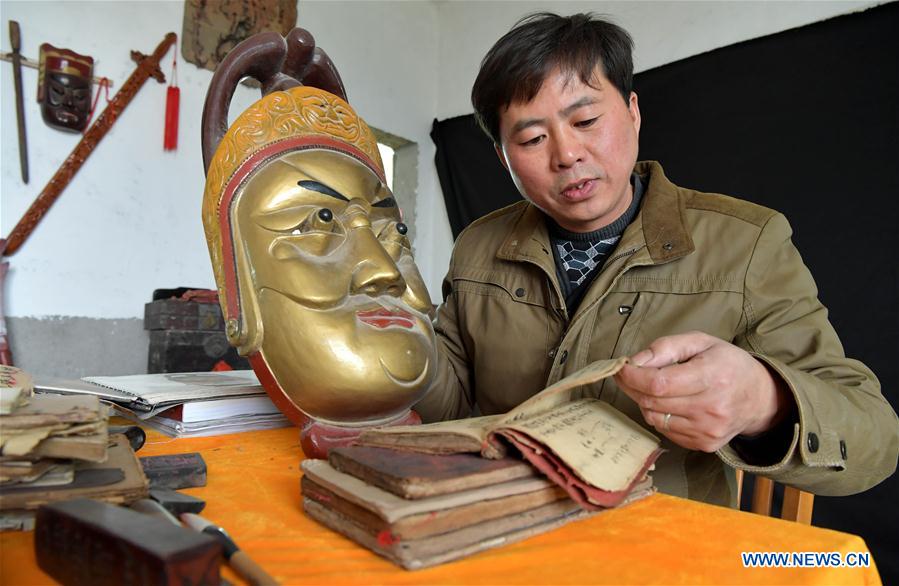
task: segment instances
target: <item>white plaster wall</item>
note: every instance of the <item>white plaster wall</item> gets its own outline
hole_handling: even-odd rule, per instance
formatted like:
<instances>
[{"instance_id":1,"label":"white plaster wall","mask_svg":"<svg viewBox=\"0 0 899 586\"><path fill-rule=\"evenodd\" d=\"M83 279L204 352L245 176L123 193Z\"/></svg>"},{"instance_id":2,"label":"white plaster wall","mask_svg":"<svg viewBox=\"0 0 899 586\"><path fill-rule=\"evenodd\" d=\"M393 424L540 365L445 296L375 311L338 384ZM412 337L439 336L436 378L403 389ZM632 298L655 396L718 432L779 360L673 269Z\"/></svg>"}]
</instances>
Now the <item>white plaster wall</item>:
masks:
<instances>
[{"instance_id":1,"label":"white plaster wall","mask_svg":"<svg viewBox=\"0 0 899 586\"><path fill-rule=\"evenodd\" d=\"M199 215L204 182L199 137L203 101L212 74L184 61L179 55L178 79L181 90L179 149L171 154L161 150L166 87L152 80L146 83L21 249L10 258L11 266L3 297L8 316L76 316L100 318L141 317L154 288L183 286L215 287ZM424 200L439 200L439 187L433 165L434 149L428 135L437 104L437 39L436 6L429 2L345 2L302 0L298 10L299 24L309 29L338 66L353 106L370 124L419 143L419 191ZM170 1L89 2L85 1L28 2L0 1L0 46L9 51L7 20L19 21L22 31L22 54L36 60L40 43L47 42L95 57L95 74L112 78L116 92L134 69L129 50L151 53L167 31L181 33L184 2ZM22 68L31 181L25 186L20 178L11 66L4 62L0 72L0 134L2 138L0 234L7 235L81 137L48 128L42 121L36 98L37 70ZM240 87L231 108L232 117L257 98L258 91ZM171 50L161 66L168 76L172 57Z\"/></svg>"},{"instance_id":2,"label":"white plaster wall","mask_svg":"<svg viewBox=\"0 0 899 586\"><path fill-rule=\"evenodd\" d=\"M419 164L416 249L418 262L435 302L439 300L439 283L448 264L452 239L433 163L434 148L429 136L432 119L470 113L469 91L482 55L520 16L539 9L565 13L589 10L609 15L633 34L636 44L635 62L638 71L740 41L872 6L879 2L652 2L378 1L302 0L299 4L299 24L309 29L338 65L354 107L370 124L419 143ZM36 317L55 315L106 318L139 317L154 288L179 286L214 287L199 216L203 181L199 141L201 111L211 74L178 58L182 101L178 152L163 153L161 143L166 88L152 80L145 85L12 262L4 294L6 315ZM134 68L128 53L133 48L149 54L167 31L181 32L184 3L175 1L90 2L84 1L31 2L0 0L0 46L9 49L7 20L20 21L24 55L36 59L38 45L44 41L94 56L97 74L112 78L117 90ZM0 163L0 234L6 236L79 139L51 129L42 123L35 96L37 71L23 69L32 182L24 186L19 176L11 70L5 62L0 73ZM240 87L232 114L252 102L258 93ZM171 52L162 67L168 72Z\"/></svg>"}]
</instances>

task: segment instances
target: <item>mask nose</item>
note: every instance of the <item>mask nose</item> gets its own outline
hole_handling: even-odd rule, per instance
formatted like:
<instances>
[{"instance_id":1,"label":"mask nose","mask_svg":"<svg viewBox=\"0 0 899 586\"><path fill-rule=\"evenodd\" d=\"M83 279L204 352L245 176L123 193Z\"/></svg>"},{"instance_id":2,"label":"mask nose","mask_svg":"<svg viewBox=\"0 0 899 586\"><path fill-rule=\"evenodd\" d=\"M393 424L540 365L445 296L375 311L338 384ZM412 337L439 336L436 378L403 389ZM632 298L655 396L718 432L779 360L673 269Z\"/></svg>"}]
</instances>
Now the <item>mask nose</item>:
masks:
<instances>
[{"instance_id":1,"label":"mask nose","mask_svg":"<svg viewBox=\"0 0 899 586\"><path fill-rule=\"evenodd\" d=\"M401 297L406 289L406 282L395 263L374 235L371 229L360 228L355 230L353 236L356 240L356 248L358 261L353 271L351 282L351 294L363 294L373 297L385 295L396 297Z\"/></svg>"},{"instance_id":2,"label":"mask nose","mask_svg":"<svg viewBox=\"0 0 899 586\"><path fill-rule=\"evenodd\" d=\"M394 261L374 234L368 215L368 206L354 202L347 207L346 213L349 236L353 243L353 258L355 263L350 284L350 294L363 294L373 297L388 295L398 298L402 296L407 286L402 274Z\"/></svg>"}]
</instances>

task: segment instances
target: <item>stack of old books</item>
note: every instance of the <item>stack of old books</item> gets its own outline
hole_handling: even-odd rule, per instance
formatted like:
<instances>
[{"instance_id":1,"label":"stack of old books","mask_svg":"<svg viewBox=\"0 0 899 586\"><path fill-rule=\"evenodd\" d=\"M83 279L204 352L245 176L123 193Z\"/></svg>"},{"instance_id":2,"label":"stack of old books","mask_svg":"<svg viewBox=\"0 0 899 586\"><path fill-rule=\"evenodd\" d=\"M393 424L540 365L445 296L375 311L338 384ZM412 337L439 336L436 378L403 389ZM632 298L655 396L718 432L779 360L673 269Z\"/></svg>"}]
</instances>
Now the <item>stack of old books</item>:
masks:
<instances>
[{"instance_id":1,"label":"stack of old books","mask_svg":"<svg viewBox=\"0 0 899 586\"><path fill-rule=\"evenodd\" d=\"M93 498L118 503L125 503L145 497L148 491L146 478L125 435L108 435L108 408L95 396L34 395L31 376L14 367L0 366L0 529L28 529L33 525L34 512L41 504L73 498Z\"/></svg>"},{"instance_id":2,"label":"stack of old books","mask_svg":"<svg viewBox=\"0 0 899 586\"><path fill-rule=\"evenodd\" d=\"M661 452L657 438L604 402L589 398L578 398L578 388L601 380L620 370L624 360L597 362L548 388L507 414L425 425L386 428L365 432L355 446L330 450L328 460L304 460L301 488L304 510L311 517L407 569L425 568L532 536L607 509L620 507L654 492L649 473Z\"/></svg>"}]
</instances>

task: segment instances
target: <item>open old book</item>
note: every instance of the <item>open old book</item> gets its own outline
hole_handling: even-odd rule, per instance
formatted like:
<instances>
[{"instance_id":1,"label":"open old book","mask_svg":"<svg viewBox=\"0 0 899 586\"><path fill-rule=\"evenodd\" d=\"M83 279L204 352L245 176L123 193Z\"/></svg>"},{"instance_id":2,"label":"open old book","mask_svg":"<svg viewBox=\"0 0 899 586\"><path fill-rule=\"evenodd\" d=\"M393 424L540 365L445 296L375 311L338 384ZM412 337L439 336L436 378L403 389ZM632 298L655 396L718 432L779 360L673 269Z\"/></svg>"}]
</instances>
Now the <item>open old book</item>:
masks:
<instances>
[{"instance_id":1,"label":"open old book","mask_svg":"<svg viewBox=\"0 0 899 586\"><path fill-rule=\"evenodd\" d=\"M643 479L661 452L659 439L606 403L592 398L574 399L576 388L616 374L626 362L626 358L595 362L545 389L505 414L413 426L401 426L368 430L359 437L358 444L439 454L477 452L486 458L497 459L505 456L507 443L515 446L529 462L568 492L571 498L587 509L613 507L621 503Z\"/></svg>"}]
</instances>

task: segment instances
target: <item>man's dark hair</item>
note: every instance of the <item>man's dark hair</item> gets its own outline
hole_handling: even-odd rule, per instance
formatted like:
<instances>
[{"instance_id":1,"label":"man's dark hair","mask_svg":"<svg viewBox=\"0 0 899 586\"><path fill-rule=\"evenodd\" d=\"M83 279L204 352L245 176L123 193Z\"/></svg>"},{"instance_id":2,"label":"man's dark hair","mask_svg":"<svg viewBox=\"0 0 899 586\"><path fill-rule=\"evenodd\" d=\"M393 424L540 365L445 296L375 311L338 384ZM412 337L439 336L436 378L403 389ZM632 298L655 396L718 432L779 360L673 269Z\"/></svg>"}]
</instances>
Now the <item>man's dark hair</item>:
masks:
<instances>
[{"instance_id":1,"label":"man's dark hair","mask_svg":"<svg viewBox=\"0 0 899 586\"><path fill-rule=\"evenodd\" d=\"M476 119L481 127L496 144L500 144L499 129L499 111L514 102L529 102L537 95L546 77L555 67L572 76L577 75L582 82L593 87L593 79L596 66L600 65L605 76L627 102L632 89L633 64L632 59L633 41L627 31L588 12L564 17L548 12L542 12L526 16L517 22L514 27L494 44L482 61L480 70L473 86L471 97Z\"/></svg>"}]
</instances>

